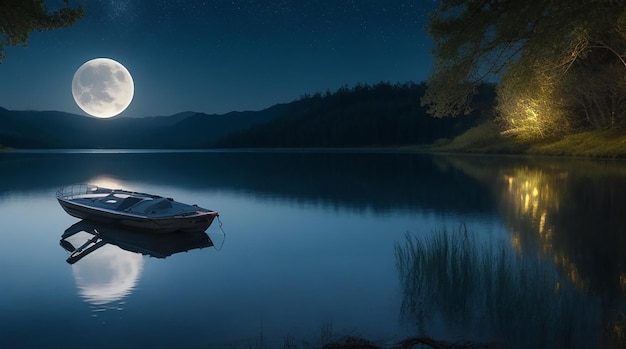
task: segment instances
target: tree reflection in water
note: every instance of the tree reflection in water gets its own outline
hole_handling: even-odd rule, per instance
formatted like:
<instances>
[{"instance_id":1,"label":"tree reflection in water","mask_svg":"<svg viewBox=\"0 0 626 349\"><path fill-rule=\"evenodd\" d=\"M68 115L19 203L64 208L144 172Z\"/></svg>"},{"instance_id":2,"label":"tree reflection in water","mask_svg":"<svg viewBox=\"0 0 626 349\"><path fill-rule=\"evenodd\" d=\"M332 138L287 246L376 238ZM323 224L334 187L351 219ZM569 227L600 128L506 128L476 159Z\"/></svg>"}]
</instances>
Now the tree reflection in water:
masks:
<instances>
[{"instance_id":1,"label":"tree reflection in water","mask_svg":"<svg viewBox=\"0 0 626 349\"><path fill-rule=\"evenodd\" d=\"M463 232L435 236L430 240L409 240L397 249L398 267L402 276L405 294L405 315L421 321L438 313L457 324L464 319L467 326L461 326L463 331L469 328L490 338L507 339L522 346L543 347L594 347L626 348L626 238L626 164L622 162L542 158L486 157L449 156L437 158L441 166L453 166L491 189L484 194L494 197L499 215L510 234L511 245L497 247L478 246Z\"/></svg>"}]
</instances>

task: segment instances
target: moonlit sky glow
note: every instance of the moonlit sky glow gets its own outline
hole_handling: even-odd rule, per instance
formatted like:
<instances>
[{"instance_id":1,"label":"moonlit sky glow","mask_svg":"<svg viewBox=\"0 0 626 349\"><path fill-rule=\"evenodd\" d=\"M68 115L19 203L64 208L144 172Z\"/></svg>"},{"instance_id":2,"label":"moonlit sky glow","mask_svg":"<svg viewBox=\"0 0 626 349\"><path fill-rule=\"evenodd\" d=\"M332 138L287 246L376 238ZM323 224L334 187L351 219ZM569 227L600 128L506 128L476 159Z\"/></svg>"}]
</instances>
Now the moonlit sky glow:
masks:
<instances>
[{"instance_id":1,"label":"moonlit sky glow","mask_svg":"<svg viewBox=\"0 0 626 349\"><path fill-rule=\"evenodd\" d=\"M435 8L435 0L223 0L204 1L179 0L83 0L87 15L72 27L31 34L28 47L5 47L5 60L0 65L0 106L12 110L55 110L83 114L71 97L72 74L85 62L96 57L109 57L123 64L132 74L135 84L135 94L132 104L120 115L131 116L156 116L188 111L222 114L231 111L260 110L278 103L291 102L306 93L334 91L343 85L353 86L360 83L423 81L427 78L432 62L430 55L431 42L424 30L427 14ZM54 9L62 6L63 0L47 0L49 8ZM70 4L75 7L79 2L72 0Z\"/></svg>"}]
</instances>

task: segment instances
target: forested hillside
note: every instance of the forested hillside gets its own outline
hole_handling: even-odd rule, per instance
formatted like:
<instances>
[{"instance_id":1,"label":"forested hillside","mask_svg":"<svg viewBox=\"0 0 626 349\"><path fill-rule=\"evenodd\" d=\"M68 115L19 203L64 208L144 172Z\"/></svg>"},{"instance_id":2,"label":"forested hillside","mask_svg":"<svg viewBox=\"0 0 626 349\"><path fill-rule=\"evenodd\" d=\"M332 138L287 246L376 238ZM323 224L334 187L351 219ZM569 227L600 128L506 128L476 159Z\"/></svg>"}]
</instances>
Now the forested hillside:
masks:
<instances>
[{"instance_id":1,"label":"forested hillside","mask_svg":"<svg viewBox=\"0 0 626 349\"><path fill-rule=\"evenodd\" d=\"M328 92L305 96L293 103L285 115L265 124L258 124L249 129L225 137L209 146L226 148L239 147L340 147L389 146L432 143L439 139L454 137L476 124L478 115L485 115L491 111L494 86L485 86L475 99L475 111L471 114L454 118L433 118L419 102L426 89L426 85L409 83L392 85L387 83L381 83L376 85L358 85L352 88L344 87L333 93Z\"/></svg>"},{"instance_id":2,"label":"forested hillside","mask_svg":"<svg viewBox=\"0 0 626 349\"><path fill-rule=\"evenodd\" d=\"M100 119L53 111L12 111L0 108L0 144L15 148L141 148L154 149L270 147L366 147L406 145L431 143L438 139L452 138L478 123L478 115L489 115L493 100L494 86L487 86L475 99L475 112L469 115L443 119L431 117L419 103L426 88L424 84L409 83L392 85L382 83L373 86L361 85L351 88L344 87L335 92L319 93L308 95L290 103L276 105L260 111L233 112L222 115L213 115L191 112L185 112L170 116L136 118L122 117L110 119Z\"/></svg>"}]
</instances>

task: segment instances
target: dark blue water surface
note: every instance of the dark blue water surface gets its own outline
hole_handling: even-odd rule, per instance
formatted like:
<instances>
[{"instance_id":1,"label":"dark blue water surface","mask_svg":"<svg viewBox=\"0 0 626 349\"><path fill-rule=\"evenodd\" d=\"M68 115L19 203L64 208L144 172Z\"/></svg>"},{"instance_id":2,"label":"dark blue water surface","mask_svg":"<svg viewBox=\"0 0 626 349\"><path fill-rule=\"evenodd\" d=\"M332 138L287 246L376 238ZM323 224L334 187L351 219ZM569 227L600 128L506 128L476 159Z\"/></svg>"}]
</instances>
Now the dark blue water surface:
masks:
<instances>
[{"instance_id":1,"label":"dark blue water surface","mask_svg":"<svg viewBox=\"0 0 626 349\"><path fill-rule=\"evenodd\" d=\"M510 157L458 156L359 151L257 152L28 151L0 153L0 348L62 347L67 348L203 348L316 347L345 336L359 336L385 347L410 336L424 335L447 341L496 342L512 348L542 347L619 348L626 340L626 162ZM67 252L59 243L64 232L79 221L65 213L54 198L57 188L83 182L158 194L219 211L224 232L216 221L207 231L215 247L194 248L162 258L109 243L69 265ZM77 234L71 244L78 246L91 236Z\"/></svg>"}]
</instances>

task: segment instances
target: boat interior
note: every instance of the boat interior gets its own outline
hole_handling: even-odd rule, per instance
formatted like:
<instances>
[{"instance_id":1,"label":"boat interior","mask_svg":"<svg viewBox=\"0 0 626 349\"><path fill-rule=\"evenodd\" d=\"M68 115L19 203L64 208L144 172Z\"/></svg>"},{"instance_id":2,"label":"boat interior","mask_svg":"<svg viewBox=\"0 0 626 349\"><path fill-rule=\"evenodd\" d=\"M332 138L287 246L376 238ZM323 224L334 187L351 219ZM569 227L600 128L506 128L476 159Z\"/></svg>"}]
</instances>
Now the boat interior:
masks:
<instances>
[{"instance_id":1,"label":"boat interior","mask_svg":"<svg viewBox=\"0 0 626 349\"><path fill-rule=\"evenodd\" d=\"M170 198L165 198L156 196L142 195L131 195L124 192L118 192L114 191L105 196L89 197L76 198L71 201L85 204L91 206L109 210L139 214L158 215L170 215L175 214L179 215L194 214L200 208L195 205L189 205L177 202Z\"/></svg>"}]
</instances>

